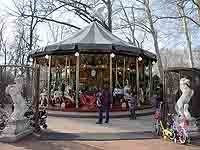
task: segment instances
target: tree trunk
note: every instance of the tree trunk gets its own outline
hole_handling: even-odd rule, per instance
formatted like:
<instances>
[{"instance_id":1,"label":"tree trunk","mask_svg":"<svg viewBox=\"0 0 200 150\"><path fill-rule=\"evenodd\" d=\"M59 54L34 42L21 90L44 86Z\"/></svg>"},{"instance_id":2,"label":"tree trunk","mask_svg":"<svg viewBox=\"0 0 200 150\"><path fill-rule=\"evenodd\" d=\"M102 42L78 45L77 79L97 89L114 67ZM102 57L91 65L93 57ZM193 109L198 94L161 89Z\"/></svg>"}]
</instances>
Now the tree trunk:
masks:
<instances>
[{"instance_id":1,"label":"tree trunk","mask_svg":"<svg viewBox=\"0 0 200 150\"><path fill-rule=\"evenodd\" d=\"M197 12L199 23L200 21L200 1L198 0L192 0L193 4L197 7Z\"/></svg>"},{"instance_id":2,"label":"tree trunk","mask_svg":"<svg viewBox=\"0 0 200 150\"><path fill-rule=\"evenodd\" d=\"M128 15L122 2L120 0L120 4L124 13L126 20L126 21L128 24L130 31L132 35L132 43L135 47L136 46L135 33L135 18L133 8L132 11L133 23L134 21L133 26L131 23L129 19Z\"/></svg>"},{"instance_id":3,"label":"tree trunk","mask_svg":"<svg viewBox=\"0 0 200 150\"><path fill-rule=\"evenodd\" d=\"M192 45L190 37L190 34L188 29L188 25L187 21L185 17L182 18L182 23L185 36L186 37L187 45L189 52L189 57L192 69L194 67L194 63L192 55ZM177 0L177 7L179 16L185 16L184 8L183 6L183 2L181 0Z\"/></svg>"},{"instance_id":4,"label":"tree trunk","mask_svg":"<svg viewBox=\"0 0 200 150\"><path fill-rule=\"evenodd\" d=\"M157 55L158 66L160 74L160 78L162 82L163 76L163 67L161 59L160 52L159 48L158 41L157 33L154 27L153 22L152 16L149 4L149 0L144 0L145 10L145 12L147 16L151 30L154 43L154 47Z\"/></svg>"},{"instance_id":5,"label":"tree trunk","mask_svg":"<svg viewBox=\"0 0 200 150\"><path fill-rule=\"evenodd\" d=\"M7 55L7 51L5 46L5 53L4 57L5 61L4 59L5 62L4 62L6 66Z\"/></svg>"}]
</instances>

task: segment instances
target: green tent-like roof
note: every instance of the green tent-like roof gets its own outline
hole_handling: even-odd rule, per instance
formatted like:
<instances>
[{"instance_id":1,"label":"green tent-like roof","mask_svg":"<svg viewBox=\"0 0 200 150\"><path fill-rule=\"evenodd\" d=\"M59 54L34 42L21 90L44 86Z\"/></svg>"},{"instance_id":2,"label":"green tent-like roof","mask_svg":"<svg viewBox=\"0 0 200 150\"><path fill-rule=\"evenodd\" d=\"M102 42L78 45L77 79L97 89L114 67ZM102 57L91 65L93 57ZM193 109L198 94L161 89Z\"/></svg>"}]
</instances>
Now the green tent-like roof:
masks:
<instances>
[{"instance_id":1,"label":"green tent-like roof","mask_svg":"<svg viewBox=\"0 0 200 150\"><path fill-rule=\"evenodd\" d=\"M103 27L103 26L98 23L94 21L89 25L72 36L64 40L48 45L41 51L36 51L31 54L34 58L34 56L39 56L48 54L49 55L64 54L73 53L77 51L81 52L94 53L110 53L112 52L118 54L134 55L139 56L139 55L144 56L145 56L152 59L156 59L156 55L148 51L146 51L140 48L135 47L132 45L126 42L114 35Z\"/></svg>"}]
</instances>

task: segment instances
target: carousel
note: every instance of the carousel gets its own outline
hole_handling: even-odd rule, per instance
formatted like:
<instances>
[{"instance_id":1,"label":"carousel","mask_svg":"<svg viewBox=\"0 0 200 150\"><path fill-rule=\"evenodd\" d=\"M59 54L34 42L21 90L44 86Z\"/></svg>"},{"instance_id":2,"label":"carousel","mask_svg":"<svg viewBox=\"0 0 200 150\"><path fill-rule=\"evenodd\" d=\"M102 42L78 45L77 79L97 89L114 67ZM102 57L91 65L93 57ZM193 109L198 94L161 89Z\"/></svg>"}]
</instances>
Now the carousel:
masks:
<instances>
[{"instance_id":1,"label":"carousel","mask_svg":"<svg viewBox=\"0 0 200 150\"><path fill-rule=\"evenodd\" d=\"M97 90L101 90L104 88L104 84L109 84L112 95L112 111L127 110L126 102L123 97L127 89L131 89L137 96L137 101L138 107L149 105L152 91L152 65L156 60L156 55L153 54L140 48L137 48L117 37L107 30L97 22L92 22L89 26L79 31L71 37L59 42L48 45L41 51L36 51L31 54L33 61L33 65L40 65L40 91L41 99L47 99L45 103L48 103L49 110L57 108L66 111L97 111L96 106L96 94Z\"/></svg>"}]
</instances>

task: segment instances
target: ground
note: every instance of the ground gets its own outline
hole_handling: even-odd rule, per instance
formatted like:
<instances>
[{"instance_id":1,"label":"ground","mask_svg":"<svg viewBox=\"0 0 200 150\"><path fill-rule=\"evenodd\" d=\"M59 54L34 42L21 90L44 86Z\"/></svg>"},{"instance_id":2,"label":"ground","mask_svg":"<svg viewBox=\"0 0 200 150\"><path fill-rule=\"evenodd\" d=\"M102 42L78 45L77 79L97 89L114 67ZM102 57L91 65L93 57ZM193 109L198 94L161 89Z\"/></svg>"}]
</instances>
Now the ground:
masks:
<instances>
[{"instance_id":1,"label":"ground","mask_svg":"<svg viewBox=\"0 0 200 150\"><path fill-rule=\"evenodd\" d=\"M138 150L148 150L152 149L165 150L200 150L200 144L196 143L193 145L186 145L188 146L177 144L159 139L154 138L138 140L125 140L103 141L89 141L85 140L83 141L73 140L74 141L67 140L40 140L33 136L32 136L13 144L0 143L0 150L11 150L9 149L16 150L133 150L131 149ZM108 134L112 134L137 132L141 133L144 131L152 131L152 116L145 116L141 117L138 117L136 121L134 120L130 120L127 118L115 119L111 119L111 124L95 125L96 119L87 119L69 118L49 117L48 120L49 128L48 132L54 131L59 132L73 134L80 134L85 133L92 134L96 133L97 135L103 132Z\"/></svg>"}]
</instances>

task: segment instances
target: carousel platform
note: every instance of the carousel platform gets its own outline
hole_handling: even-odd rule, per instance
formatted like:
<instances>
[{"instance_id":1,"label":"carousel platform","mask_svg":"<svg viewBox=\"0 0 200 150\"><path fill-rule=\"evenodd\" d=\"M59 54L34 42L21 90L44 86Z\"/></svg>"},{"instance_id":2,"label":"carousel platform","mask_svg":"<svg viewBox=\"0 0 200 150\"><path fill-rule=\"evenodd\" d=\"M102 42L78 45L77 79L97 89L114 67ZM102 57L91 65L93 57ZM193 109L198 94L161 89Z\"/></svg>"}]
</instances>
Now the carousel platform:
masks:
<instances>
[{"instance_id":1,"label":"carousel platform","mask_svg":"<svg viewBox=\"0 0 200 150\"><path fill-rule=\"evenodd\" d=\"M58 117L62 117L79 118L96 118L98 116L98 112L68 112L52 110L48 110L48 115L51 116ZM110 113L110 117L113 118L124 118L128 117L130 113L128 112L130 111L121 111L115 112L117 111L111 111ZM154 109L152 108L146 108L144 109L140 109L136 110L136 116L143 116L150 115L154 113Z\"/></svg>"},{"instance_id":2,"label":"carousel platform","mask_svg":"<svg viewBox=\"0 0 200 150\"><path fill-rule=\"evenodd\" d=\"M55 106L50 106L49 104L48 110L55 111L71 112L87 112L89 113L94 112L98 112L98 110L96 106L95 105L87 106L83 106L78 108L72 107L62 109L59 105ZM109 111L112 112L124 112L128 111L128 108L123 108L119 105L113 105L111 110ZM151 105L143 105L139 108L136 108L136 110L141 110L153 108L152 107Z\"/></svg>"}]
</instances>

